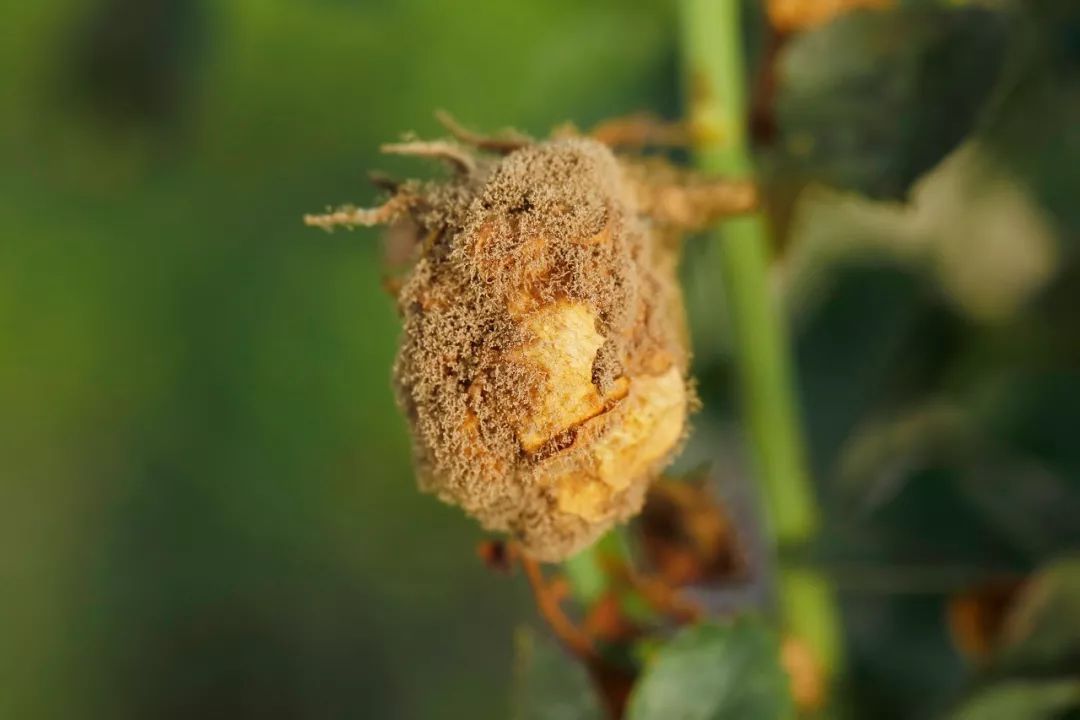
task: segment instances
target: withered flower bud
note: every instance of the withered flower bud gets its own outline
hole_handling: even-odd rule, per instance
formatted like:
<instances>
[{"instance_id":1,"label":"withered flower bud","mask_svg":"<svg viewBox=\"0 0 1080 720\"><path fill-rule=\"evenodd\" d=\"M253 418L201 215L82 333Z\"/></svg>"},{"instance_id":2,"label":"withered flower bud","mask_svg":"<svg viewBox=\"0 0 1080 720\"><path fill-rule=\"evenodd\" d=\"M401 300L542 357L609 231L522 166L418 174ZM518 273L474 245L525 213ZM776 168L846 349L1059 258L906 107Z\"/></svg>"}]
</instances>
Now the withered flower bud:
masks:
<instances>
[{"instance_id":1,"label":"withered flower bud","mask_svg":"<svg viewBox=\"0 0 1080 720\"><path fill-rule=\"evenodd\" d=\"M689 354L682 299L676 275L679 247L676 231L754 206L755 192L746 183L706 182L675 171L616 157L607 146L583 136L538 142L485 140L469 137L480 148L494 148L502 154L482 154L451 143L409 143L383 148L392 152L438 156L458 170L447 182L401 184L388 204L373 211L350 210L308 218L309 225L390 223L414 235L418 253L397 294L404 331L393 374L398 397L411 428L421 488L463 509L488 529L511 533L536 559L558 562L586 546L609 528L639 512L647 487L678 450L694 400L687 376Z\"/></svg>"}]
</instances>

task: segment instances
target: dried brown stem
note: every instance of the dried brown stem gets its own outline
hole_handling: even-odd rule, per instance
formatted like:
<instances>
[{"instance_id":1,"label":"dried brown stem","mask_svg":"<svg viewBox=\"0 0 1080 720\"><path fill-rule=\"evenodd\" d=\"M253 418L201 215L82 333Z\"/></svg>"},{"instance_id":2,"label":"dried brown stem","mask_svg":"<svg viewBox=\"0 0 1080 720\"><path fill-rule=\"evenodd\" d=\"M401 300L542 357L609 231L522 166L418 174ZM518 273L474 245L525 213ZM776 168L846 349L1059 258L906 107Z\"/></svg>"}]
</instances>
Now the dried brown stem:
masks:
<instances>
[{"instance_id":1,"label":"dried brown stem","mask_svg":"<svg viewBox=\"0 0 1080 720\"><path fill-rule=\"evenodd\" d=\"M515 551L533 592L538 610L543 618L564 646L580 658L590 662L596 659L596 652L590 638L566 616L560 605L558 596L552 592L552 587L545 582L539 563L534 559L523 553Z\"/></svg>"}]
</instances>

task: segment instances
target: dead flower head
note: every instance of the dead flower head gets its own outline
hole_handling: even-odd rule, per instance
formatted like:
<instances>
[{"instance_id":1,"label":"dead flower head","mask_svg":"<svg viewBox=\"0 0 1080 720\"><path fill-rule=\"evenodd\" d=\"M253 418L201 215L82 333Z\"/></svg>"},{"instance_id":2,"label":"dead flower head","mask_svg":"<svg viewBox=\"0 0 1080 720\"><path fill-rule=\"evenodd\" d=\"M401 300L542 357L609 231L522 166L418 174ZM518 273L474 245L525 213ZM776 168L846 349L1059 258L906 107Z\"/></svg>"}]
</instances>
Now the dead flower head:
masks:
<instances>
[{"instance_id":1,"label":"dead flower head","mask_svg":"<svg viewBox=\"0 0 1080 720\"><path fill-rule=\"evenodd\" d=\"M689 353L677 276L679 232L754 206L756 193L750 184L699 179L662 163L619 157L600 141L565 130L558 138L535 142L520 136L482 139L446 122L459 141L415 142L386 146L383 151L436 157L450 164L455 173L443 182L394 184L391 199L375 210L345 209L306 220L316 226L390 224L395 237L411 238L416 258L396 293L404 330L393 373L398 399L412 430L420 487L463 509L488 529L510 533L537 559L558 562L590 543L617 522L637 514L649 484L670 461L685 433L693 398L687 375Z\"/></svg>"}]
</instances>

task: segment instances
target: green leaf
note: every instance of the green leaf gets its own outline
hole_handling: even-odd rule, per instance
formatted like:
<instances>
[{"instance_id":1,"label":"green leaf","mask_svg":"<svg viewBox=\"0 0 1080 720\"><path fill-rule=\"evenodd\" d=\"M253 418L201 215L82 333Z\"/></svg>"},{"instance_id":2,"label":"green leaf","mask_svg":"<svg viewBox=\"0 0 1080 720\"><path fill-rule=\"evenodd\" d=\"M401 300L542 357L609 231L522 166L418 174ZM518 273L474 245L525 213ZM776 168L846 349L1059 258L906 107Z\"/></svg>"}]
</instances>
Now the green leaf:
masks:
<instances>
[{"instance_id":1,"label":"green leaf","mask_svg":"<svg viewBox=\"0 0 1080 720\"><path fill-rule=\"evenodd\" d=\"M568 559L563 563L562 569L570 585L574 598L584 604L592 604L600 598L607 588L607 579L597 554L597 546L593 545Z\"/></svg>"},{"instance_id":2,"label":"green leaf","mask_svg":"<svg viewBox=\"0 0 1080 720\"><path fill-rule=\"evenodd\" d=\"M565 652L551 639L530 627L524 626L517 630L515 638L515 682L512 701L514 720L603 720L605 715L598 697L583 666Z\"/></svg>"},{"instance_id":3,"label":"green leaf","mask_svg":"<svg viewBox=\"0 0 1080 720\"><path fill-rule=\"evenodd\" d=\"M1080 122L1080 46L1076 39L1080 33L1080 5L1073 0L1039 0L1017 4L1019 11L1002 78L979 134L1023 180L1035 197L1054 214L1063 227L1062 238L1074 245L1080 225L1080 206L1075 201L1077 184L1080 180L1080 148L1075 130Z\"/></svg>"},{"instance_id":4,"label":"green leaf","mask_svg":"<svg viewBox=\"0 0 1080 720\"><path fill-rule=\"evenodd\" d=\"M857 12L846 15L818 30L798 35L781 58L777 116L788 158L812 179L879 197L902 198L911 183L935 165L970 132L995 83L1004 53L1004 23L1000 15L978 8L905 7L889 12Z\"/></svg>"},{"instance_id":5,"label":"green leaf","mask_svg":"<svg viewBox=\"0 0 1080 720\"><path fill-rule=\"evenodd\" d=\"M632 693L627 716L631 720L769 720L792 717L794 712L787 675L779 663L779 645L776 635L758 618L743 618L729 625L707 623L684 629L666 645L645 672Z\"/></svg>"},{"instance_id":6,"label":"green leaf","mask_svg":"<svg viewBox=\"0 0 1080 720\"><path fill-rule=\"evenodd\" d=\"M590 605L598 601L609 588L609 578L605 566L605 559L610 558L619 559L628 557L629 550L621 530L616 529L608 532L596 543L566 560L563 564L562 569L571 586L574 599L585 605Z\"/></svg>"},{"instance_id":7,"label":"green leaf","mask_svg":"<svg viewBox=\"0 0 1080 720\"><path fill-rule=\"evenodd\" d=\"M955 713L950 716L950 720L1054 720L1067 710L1080 707L1080 681L1072 680L1038 682L1019 681L1003 683L983 691L967 702Z\"/></svg>"}]
</instances>

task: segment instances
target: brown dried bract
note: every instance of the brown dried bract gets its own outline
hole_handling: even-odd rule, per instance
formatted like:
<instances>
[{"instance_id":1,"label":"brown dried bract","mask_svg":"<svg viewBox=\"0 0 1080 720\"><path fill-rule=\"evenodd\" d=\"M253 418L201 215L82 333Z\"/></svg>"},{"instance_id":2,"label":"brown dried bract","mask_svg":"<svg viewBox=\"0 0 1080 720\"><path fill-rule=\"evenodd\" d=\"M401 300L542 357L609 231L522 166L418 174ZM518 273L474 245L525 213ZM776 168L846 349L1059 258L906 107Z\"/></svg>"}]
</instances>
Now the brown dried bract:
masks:
<instances>
[{"instance_id":1,"label":"brown dried bract","mask_svg":"<svg viewBox=\"0 0 1080 720\"><path fill-rule=\"evenodd\" d=\"M463 508L489 529L511 533L531 556L544 561L561 561L640 509L647 488L680 445L693 397L687 385L688 348L677 276L678 231L752 208L757 198L750 183L703 180L672 168L615 156L605 144L584 136L534 142L522 136L486 140L446 120L458 141L413 142L386 149L444 159L455 172L446 182L403 183L380 209L307 217L308 224L323 227L391 222L398 237L411 232L418 256L397 293L405 330L393 372L398 398L412 428L421 488Z\"/></svg>"},{"instance_id":2,"label":"brown dried bract","mask_svg":"<svg viewBox=\"0 0 1080 720\"><path fill-rule=\"evenodd\" d=\"M727 511L707 485L707 481L702 478L694 481L663 479L649 488L644 511L638 522L641 546L651 568L668 586L679 587L693 584L730 582L745 577L747 562L736 535L736 529Z\"/></svg>"},{"instance_id":3,"label":"brown dried bract","mask_svg":"<svg viewBox=\"0 0 1080 720\"><path fill-rule=\"evenodd\" d=\"M949 630L955 646L965 658L974 663L985 663L999 647L1008 617L1022 591L1028 586L1023 579L1012 577L997 577L950 597L947 607L947 615Z\"/></svg>"}]
</instances>

